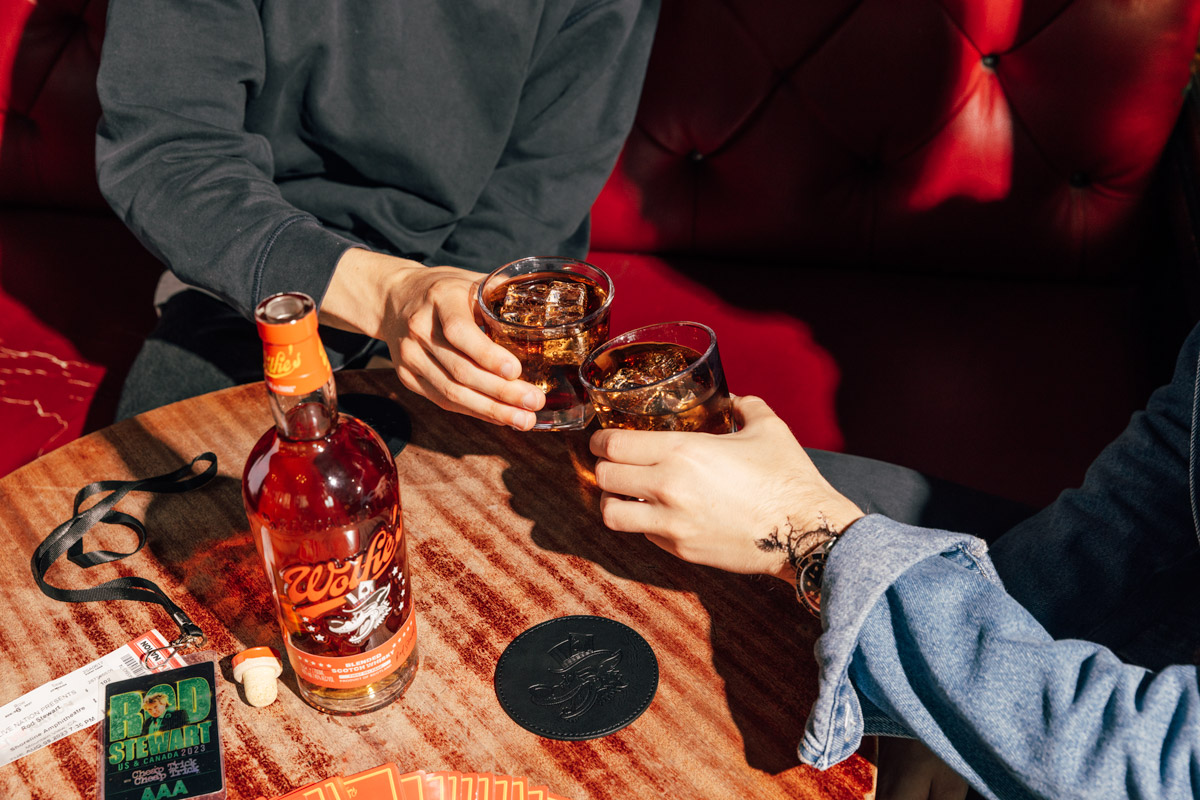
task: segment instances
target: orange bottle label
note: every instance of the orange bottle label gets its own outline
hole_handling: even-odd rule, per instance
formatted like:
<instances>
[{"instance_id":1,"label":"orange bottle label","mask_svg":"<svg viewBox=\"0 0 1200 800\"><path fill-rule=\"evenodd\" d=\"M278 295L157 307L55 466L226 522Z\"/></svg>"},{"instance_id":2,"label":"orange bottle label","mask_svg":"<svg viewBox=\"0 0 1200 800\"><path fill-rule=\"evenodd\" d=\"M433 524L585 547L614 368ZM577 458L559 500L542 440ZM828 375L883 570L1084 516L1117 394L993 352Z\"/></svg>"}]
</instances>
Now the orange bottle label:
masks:
<instances>
[{"instance_id":1,"label":"orange bottle label","mask_svg":"<svg viewBox=\"0 0 1200 800\"><path fill-rule=\"evenodd\" d=\"M400 666L411 655L415 639L415 619L411 598L407 597L408 576L403 554L404 542L402 530L384 524L375 532L365 550L353 557L284 567L277 571L277 594L287 652L296 674L314 684L332 688L356 688L378 681ZM293 635L303 632L317 643L333 638L370 649L346 657L311 653L293 644ZM383 642L371 648L368 642L379 642L379 633L387 634L386 620L395 624L400 614L405 614L397 628Z\"/></svg>"},{"instance_id":2,"label":"orange bottle label","mask_svg":"<svg viewBox=\"0 0 1200 800\"><path fill-rule=\"evenodd\" d=\"M303 395L317 390L328 380L332 373L331 367L319 337L313 336L300 342L283 344L264 342L264 371L266 384L271 391L286 395Z\"/></svg>"},{"instance_id":3,"label":"orange bottle label","mask_svg":"<svg viewBox=\"0 0 1200 800\"><path fill-rule=\"evenodd\" d=\"M395 634L380 646L353 656L341 657L309 654L292 646L290 635L285 635L284 639L291 666L300 677L314 684L330 688L345 689L363 687L381 680L403 664L412 652L416 639L416 626L415 609L410 607L409 614Z\"/></svg>"}]
</instances>

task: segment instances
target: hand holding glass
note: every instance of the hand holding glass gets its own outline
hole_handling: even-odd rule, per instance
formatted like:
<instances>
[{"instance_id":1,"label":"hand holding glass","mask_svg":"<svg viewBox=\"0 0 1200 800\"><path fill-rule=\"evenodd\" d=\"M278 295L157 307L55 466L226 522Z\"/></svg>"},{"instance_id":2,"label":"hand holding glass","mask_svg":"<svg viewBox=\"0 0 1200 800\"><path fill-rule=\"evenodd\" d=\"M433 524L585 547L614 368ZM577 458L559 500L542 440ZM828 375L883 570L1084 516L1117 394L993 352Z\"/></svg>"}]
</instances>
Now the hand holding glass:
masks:
<instances>
[{"instance_id":1,"label":"hand holding glass","mask_svg":"<svg viewBox=\"0 0 1200 800\"><path fill-rule=\"evenodd\" d=\"M486 331L492 340L514 353L522 365L522 377L546 392L546 405L536 413L535 430L565 430L585 427L592 418L593 410L579 381L579 367L588 353L608 337L613 285L607 273L589 264L569 258L530 257L507 264L489 275L479 286L478 299Z\"/></svg>"}]
</instances>

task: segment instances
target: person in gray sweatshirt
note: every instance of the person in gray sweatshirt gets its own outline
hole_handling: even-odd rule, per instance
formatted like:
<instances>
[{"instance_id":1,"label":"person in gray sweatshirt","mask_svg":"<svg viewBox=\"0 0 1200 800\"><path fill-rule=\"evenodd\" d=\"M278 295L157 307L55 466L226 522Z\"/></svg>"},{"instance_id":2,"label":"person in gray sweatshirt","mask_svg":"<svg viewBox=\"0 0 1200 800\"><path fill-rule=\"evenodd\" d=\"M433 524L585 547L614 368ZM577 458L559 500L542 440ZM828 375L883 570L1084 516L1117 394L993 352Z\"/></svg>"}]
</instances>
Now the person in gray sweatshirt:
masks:
<instances>
[{"instance_id":1,"label":"person in gray sweatshirt","mask_svg":"<svg viewBox=\"0 0 1200 800\"><path fill-rule=\"evenodd\" d=\"M372 354L388 354L403 384L447 409L526 430L545 396L520 376L517 359L485 336L476 325L470 297L480 274L527 255L587 255L590 206L610 173L634 118L658 12L658 0L283 0L111 0L98 80L103 115L97 133L98 178L103 196L134 233L167 266L156 300L161 319L132 366L117 413L123 417L220 387L261 379L261 351L251 318L256 303L277 291L303 291L318 300L325 343L335 366L361 366Z\"/></svg>"}]
</instances>

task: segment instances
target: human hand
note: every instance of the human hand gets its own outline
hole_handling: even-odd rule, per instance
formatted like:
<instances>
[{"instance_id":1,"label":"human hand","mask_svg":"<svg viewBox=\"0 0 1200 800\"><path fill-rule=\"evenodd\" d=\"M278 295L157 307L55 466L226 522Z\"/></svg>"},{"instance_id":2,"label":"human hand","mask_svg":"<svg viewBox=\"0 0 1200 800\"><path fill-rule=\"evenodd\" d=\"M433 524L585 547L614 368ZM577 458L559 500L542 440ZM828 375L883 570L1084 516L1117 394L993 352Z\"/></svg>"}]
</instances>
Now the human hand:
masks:
<instances>
[{"instance_id":1,"label":"human hand","mask_svg":"<svg viewBox=\"0 0 1200 800\"><path fill-rule=\"evenodd\" d=\"M969 786L966 781L943 762L919 740L892 737L878 737L876 800L965 800Z\"/></svg>"},{"instance_id":2,"label":"human hand","mask_svg":"<svg viewBox=\"0 0 1200 800\"><path fill-rule=\"evenodd\" d=\"M409 389L429 399L440 407L488 421L528 431L536 423L533 412L544 406L545 394L534 385L520 379L521 365L513 354L490 340L480 329L475 306L475 290L483 275L455 267L427 267L413 261L353 248L342 256L321 306L321 321L345 329L357 331L386 342L399 380Z\"/></svg>"},{"instance_id":3,"label":"human hand","mask_svg":"<svg viewBox=\"0 0 1200 800\"><path fill-rule=\"evenodd\" d=\"M863 513L825 481L783 421L759 397L734 398L734 413L740 429L734 434L715 434L602 429L592 436L589 447L599 459L594 472L602 493L600 507L604 524L616 531L641 533L662 548L687 561L739 573L770 574L794 582L794 570L788 562L790 544L793 555L801 555L833 532L840 533Z\"/></svg>"}]
</instances>

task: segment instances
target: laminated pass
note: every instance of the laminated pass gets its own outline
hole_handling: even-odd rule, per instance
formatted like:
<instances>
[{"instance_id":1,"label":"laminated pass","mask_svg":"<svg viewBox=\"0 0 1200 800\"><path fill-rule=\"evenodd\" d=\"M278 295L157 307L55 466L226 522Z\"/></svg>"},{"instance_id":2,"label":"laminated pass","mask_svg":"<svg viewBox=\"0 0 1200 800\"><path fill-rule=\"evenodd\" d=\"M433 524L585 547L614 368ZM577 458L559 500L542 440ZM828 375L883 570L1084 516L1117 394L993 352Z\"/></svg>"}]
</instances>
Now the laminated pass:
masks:
<instances>
[{"instance_id":1,"label":"laminated pass","mask_svg":"<svg viewBox=\"0 0 1200 800\"><path fill-rule=\"evenodd\" d=\"M204 654L196 654L201 660L165 672L108 683L105 688L104 706L106 718L102 724L98 789L99 800L216 800L226 798L223 755L221 746L217 702L215 662Z\"/></svg>"}]
</instances>

